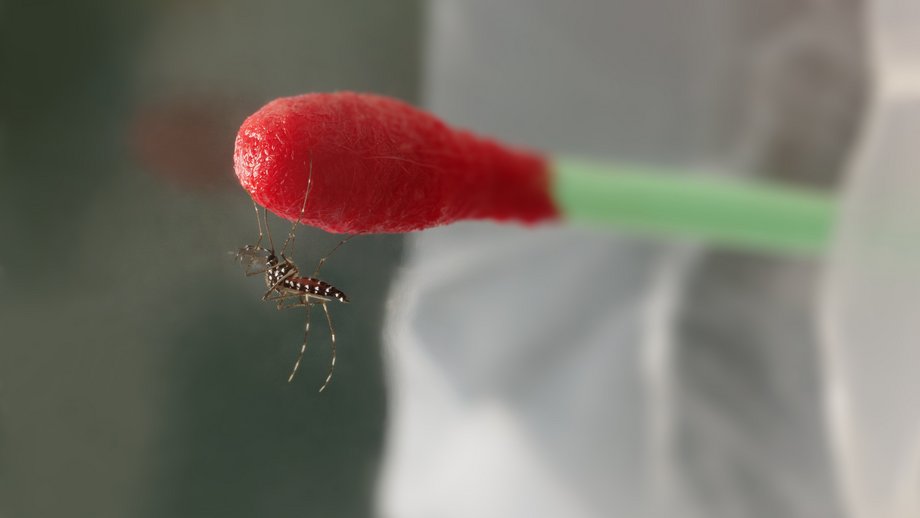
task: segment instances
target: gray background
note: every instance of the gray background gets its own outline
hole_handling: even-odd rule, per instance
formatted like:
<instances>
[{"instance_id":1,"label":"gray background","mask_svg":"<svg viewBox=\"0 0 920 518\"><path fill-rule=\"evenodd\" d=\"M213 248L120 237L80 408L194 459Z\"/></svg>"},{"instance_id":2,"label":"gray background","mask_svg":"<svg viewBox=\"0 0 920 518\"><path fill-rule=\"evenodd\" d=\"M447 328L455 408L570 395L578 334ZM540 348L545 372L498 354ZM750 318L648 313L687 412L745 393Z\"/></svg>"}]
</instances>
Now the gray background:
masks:
<instances>
[{"instance_id":1,"label":"gray background","mask_svg":"<svg viewBox=\"0 0 920 518\"><path fill-rule=\"evenodd\" d=\"M304 316L300 311L279 312L260 302L262 279L245 277L227 252L256 239L251 201L235 182L231 163L233 139L243 117L274 97L316 90L367 89L412 100L417 99L420 6L417 2L223 1L167 2L0 2L2 65L0 75L0 470L1 517L368 516L382 440L385 396L380 367L380 329L384 297L402 248L398 236L356 238L327 263L323 275L348 293L353 303L331 308L338 330L338 370L330 389L318 396L328 363L328 330L319 324L299 378L289 385L285 381L301 342ZM295 257L308 269L337 239L301 228ZM288 228L275 219L276 236Z\"/></svg>"}]
</instances>

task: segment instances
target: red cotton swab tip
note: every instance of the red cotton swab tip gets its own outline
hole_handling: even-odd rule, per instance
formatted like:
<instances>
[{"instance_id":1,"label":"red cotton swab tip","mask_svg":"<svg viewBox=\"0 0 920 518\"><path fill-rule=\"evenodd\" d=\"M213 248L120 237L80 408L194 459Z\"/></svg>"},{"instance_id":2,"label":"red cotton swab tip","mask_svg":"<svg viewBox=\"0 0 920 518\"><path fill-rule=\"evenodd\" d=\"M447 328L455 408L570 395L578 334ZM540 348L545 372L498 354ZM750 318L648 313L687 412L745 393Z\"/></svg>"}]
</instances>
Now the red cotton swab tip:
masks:
<instances>
[{"instance_id":1,"label":"red cotton swab tip","mask_svg":"<svg viewBox=\"0 0 920 518\"><path fill-rule=\"evenodd\" d=\"M334 233L392 233L413 231L466 219L514 220L529 223L560 217L550 193L550 174L547 159L535 153L513 150L496 142L448 126L434 116L398 100L369 94L341 92L308 94L274 100L249 117L240 128L235 144L234 165L239 181L255 200L280 216L293 220L299 217L309 177L312 173L312 186L301 222Z\"/></svg>"}]
</instances>

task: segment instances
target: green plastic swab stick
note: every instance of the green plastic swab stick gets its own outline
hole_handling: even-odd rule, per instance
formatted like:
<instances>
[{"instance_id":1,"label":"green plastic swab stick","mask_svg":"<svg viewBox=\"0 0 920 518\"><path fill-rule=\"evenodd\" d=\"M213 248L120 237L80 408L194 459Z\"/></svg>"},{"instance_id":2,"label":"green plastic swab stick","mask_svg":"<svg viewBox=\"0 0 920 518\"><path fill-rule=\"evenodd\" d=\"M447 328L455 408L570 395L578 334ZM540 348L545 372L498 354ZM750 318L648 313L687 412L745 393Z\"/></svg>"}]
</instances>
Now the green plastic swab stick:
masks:
<instances>
[{"instance_id":1,"label":"green plastic swab stick","mask_svg":"<svg viewBox=\"0 0 920 518\"><path fill-rule=\"evenodd\" d=\"M836 205L831 195L817 191L751 182L745 182L717 176L667 174L637 167L619 167L567 158L556 158L553 193L565 219L641 232L697 239L716 245L778 253L815 254L823 251L830 237Z\"/></svg>"}]
</instances>

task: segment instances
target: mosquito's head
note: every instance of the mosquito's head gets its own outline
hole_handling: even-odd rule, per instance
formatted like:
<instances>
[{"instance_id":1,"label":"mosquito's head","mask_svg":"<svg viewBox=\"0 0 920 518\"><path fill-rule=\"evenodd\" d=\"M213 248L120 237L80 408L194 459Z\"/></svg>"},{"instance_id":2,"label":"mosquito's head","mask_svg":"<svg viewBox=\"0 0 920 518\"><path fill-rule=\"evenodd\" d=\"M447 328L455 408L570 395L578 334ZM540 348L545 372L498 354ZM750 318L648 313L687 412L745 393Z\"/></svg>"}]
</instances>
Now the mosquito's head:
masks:
<instances>
[{"instance_id":1,"label":"mosquito's head","mask_svg":"<svg viewBox=\"0 0 920 518\"><path fill-rule=\"evenodd\" d=\"M266 259L266 266L270 268L274 267L278 265L278 258L273 254L275 253L270 253Z\"/></svg>"}]
</instances>

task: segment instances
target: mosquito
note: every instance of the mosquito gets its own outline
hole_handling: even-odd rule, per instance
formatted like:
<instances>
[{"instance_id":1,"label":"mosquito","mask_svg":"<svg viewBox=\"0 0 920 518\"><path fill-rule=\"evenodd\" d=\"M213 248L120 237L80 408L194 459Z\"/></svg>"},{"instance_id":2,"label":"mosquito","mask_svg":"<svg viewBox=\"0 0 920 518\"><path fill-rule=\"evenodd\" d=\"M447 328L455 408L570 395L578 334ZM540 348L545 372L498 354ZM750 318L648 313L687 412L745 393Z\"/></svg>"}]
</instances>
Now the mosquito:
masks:
<instances>
[{"instance_id":1,"label":"mosquito","mask_svg":"<svg viewBox=\"0 0 920 518\"><path fill-rule=\"evenodd\" d=\"M311 159L306 191L300 212L300 217L294 221L283 245L280 254L276 253L268 221L268 211L263 208L261 216L258 205L253 201L259 233L258 241L253 245L247 245L239 249L236 254L238 261L246 263L245 272L247 277L264 274L267 289L261 300L275 302L278 310L300 307L306 307L306 313L303 342L287 382L292 382L299 369L307 347L311 318L311 311L316 304L322 306L329 328L331 339L331 359L327 376L318 392L323 392L329 384L333 375L336 359L336 346L335 331L327 303L334 301L349 303L348 298L345 293L332 285L318 278L321 269L328 258L354 236L347 236L320 259L311 276L302 277L292 257L286 255L288 247L294 245L296 226L303 216L312 185L312 161ZM263 240L263 219L270 248L261 247Z\"/></svg>"}]
</instances>

